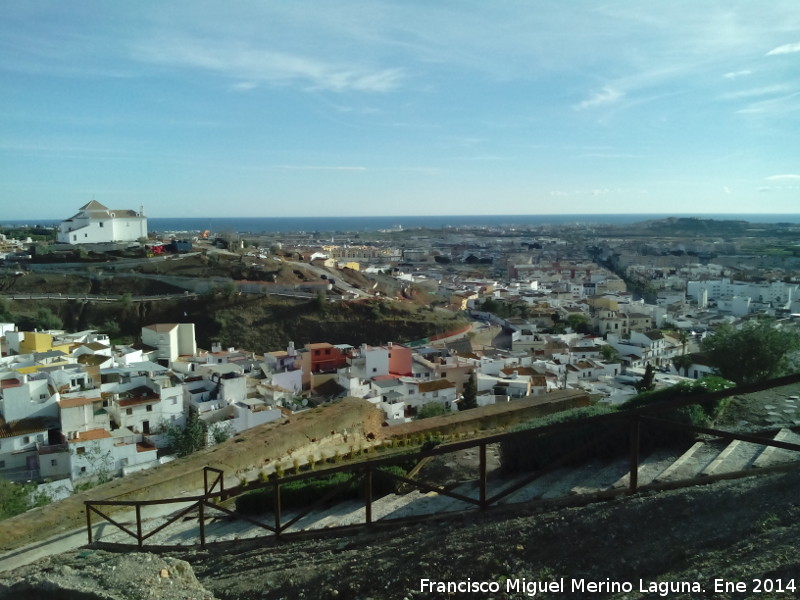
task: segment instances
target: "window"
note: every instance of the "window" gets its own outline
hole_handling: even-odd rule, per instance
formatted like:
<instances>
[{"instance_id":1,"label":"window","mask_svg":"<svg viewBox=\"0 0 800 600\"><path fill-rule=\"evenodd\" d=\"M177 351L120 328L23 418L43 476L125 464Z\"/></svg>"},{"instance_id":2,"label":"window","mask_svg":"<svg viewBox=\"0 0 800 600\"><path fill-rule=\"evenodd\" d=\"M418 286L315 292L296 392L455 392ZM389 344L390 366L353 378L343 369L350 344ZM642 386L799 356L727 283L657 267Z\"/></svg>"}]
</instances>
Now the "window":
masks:
<instances>
[{"instance_id":1,"label":"window","mask_svg":"<svg viewBox=\"0 0 800 600\"><path fill-rule=\"evenodd\" d=\"M86 473L86 469L87 470L85 466L83 466L82 468L81 466L80 472L82 473Z\"/></svg>"},{"instance_id":2,"label":"window","mask_svg":"<svg viewBox=\"0 0 800 600\"><path fill-rule=\"evenodd\" d=\"M5 462L4 460L0 460L0 468L5 468Z\"/></svg>"},{"instance_id":3,"label":"window","mask_svg":"<svg viewBox=\"0 0 800 600\"><path fill-rule=\"evenodd\" d=\"M76 450L76 454L79 455L84 455L86 452L86 448L84 447L77 447Z\"/></svg>"},{"instance_id":4,"label":"window","mask_svg":"<svg viewBox=\"0 0 800 600\"><path fill-rule=\"evenodd\" d=\"M57 465L57 460L55 459L51 459L51 465L52 467L56 467Z\"/></svg>"},{"instance_id":5,"label":"window","mask_svg":"<svg viewBox=\"0 0 800 600\"><path fill-rule=\"evenodd\" d=\"M39 395L39 399L42 400L46 399L48 395L43 393Z\"/></svg>"},{"instance_id":6,"label":"window","mask_svg":"<svg viewBox=\"0 0 800 600\"><path fill-rule=\"evenodd\" d=\"M127 408L126 411L126 415L132 415L133 413L133 409L131 408Z\"/></svg>"},{"instance_id":7,"label":"window","mask_svg":"<svg viewBox=\"0 0 800 600\"><path fill-rule=\"evenodd\" d=\"M152 412L153 409L153 405L149 404L148 404L146 408L147 413L148 412Z\"/></svg>"},{"instance_id":8,"label":"window","mask_svg":"<svg viewBox=\"0 0 800 600\"><path fill-rule=\"evenodd\" d=\"M23 439L23 444L27 444L30 443L30 437L28 436L24 436Z\"/></svg>"},{"instance_id":9,"label":"window","mask_svg":"<svg viewBox=\"0 0 800 600\"><path fill-rule=\"evenodd\" d=\"M100 228L104 227L104 222L99 222L99 227L102 227Z\"/></svg>"}]
</instances>

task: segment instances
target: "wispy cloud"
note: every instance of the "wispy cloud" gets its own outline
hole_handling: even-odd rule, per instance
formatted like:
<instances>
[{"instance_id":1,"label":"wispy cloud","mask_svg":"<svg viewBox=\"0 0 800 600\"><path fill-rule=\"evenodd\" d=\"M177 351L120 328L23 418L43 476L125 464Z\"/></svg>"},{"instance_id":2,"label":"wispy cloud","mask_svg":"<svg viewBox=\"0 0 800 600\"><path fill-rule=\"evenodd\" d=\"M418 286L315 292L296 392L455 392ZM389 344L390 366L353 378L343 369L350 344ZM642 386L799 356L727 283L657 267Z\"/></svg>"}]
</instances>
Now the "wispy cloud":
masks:
<instances>
[{"instance_id":1,"label":"wispy cloud","mask_svg":"<svg viewBox=\"0 0 800 600\"><path fill-rule=\"evenodd\" d=\"M578 110L582 110L611 105L620 101L625 95L625 93L617 89L609 87L605 87L600 91L595 93L589 98L573 106Z\"/></svg>"},{"instance_id":2,"label":"wispy cloud","mask_svg":"<svg viewBox=\"0 0 800 600\"><path fill-rule=\"evenodd\" d=\"M765 178L768 181L800 181L800 174L782 174L778 175L769 176Z\"/></svg>"},{"instance_id":3,"label":"wispy cloud","mask_svg":"<svg viewBox=\"0 0 800 600\"><path fill-rule=\"evenodd\" d=\"M800 111L800 92L793 93L752 103L747 107L736 112L740 114L759 115L781 115Z\"/></svg>"},{"instance_id":4,"label":"wispy cloud","mask_svg":"<svg viewBox=\"0 0 800 600\"><path fill-rule=\"evenodd\" d=\"M232 85L231 88L234 91L241 92L245 92L250 91L258 87L257 83L253 81L241 81L243 82L238 82Z\"/></svg>"},{"instance_id":5,"label":"wispy cloud","mask_svg":"<svg viewBox=\"0 0 800 600\"><path fill-rule=\"evenodd\" d=\"M241 81L233 86L238 91L247 91L259 83L274 85L300 84L310 88L334 91L387 92L396 88L404 77L403 69L396 68L378 68L357 64L340 64L292 53L274 51L270 49L224 41L211 45L196 39L176 37L168 40L149 40L139 45L133 53L139 61L212 71Z\"/></svg>"},{"instance_id":6,"label":"wispy cloud","mask_svg":"<svg viewBox=\"0 0 800 600\"><path fill-rule=\"evenodd\" d=\"M747 70L740 70L738 71L734 71L725 73L722 78L726 79L733 80L738 78L751 75L753 71Z\"/></svg>"},{"instance_id":7,"label":"wispy cloud","mask_svg":"<svg viewBox=\"0 0 800 600\"><path fill-rule=\"evenodd\" d=\"M368 169L363 166L336 166L314 165L275 165L274 168L288 170L301 170L324 171L365 171Z\"/></svg>"},{"instance_id":8,"label":"wispy cloud","mask_svg":"<svg viewBox=\"0 0 800 600\"><path fill-rule=\"evenodd\" d=\"M782 84L775 85L765 86L721 94L720 98L724 100L732 100L748 98L753 98L783 93L789 90L789 86Z\"/></svg>"},{"instance_id":9,"label":"wispy cloud","mask_svg":"<svg viewBox=\"0 0 800 600\"><path fill-rule=\"evenodd\" d=\"M791 43L782 45L775 48L767 52L765 56L778 55L795 53L800 52L800 42L795 43Z\"/></svg>"}]
</instances>

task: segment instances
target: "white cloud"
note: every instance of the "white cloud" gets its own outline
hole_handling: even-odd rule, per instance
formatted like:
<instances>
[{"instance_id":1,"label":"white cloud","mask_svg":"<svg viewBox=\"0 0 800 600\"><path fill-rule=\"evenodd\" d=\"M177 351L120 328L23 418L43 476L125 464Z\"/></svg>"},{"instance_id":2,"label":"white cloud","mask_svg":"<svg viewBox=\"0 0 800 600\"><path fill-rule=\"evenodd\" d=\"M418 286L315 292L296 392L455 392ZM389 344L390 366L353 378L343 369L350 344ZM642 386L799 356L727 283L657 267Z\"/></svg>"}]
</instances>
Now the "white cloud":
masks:
<instances>
[{"instance_id":1,"label":"white cloud","mask_svg":"<svg viewBox=\"0 0 800 600\"><path fill-rule=\"evenodd\" d=\"M792 43L781 45L766 53L766 56L775 55L787 54L800 52L800 42Z\"/></svg>"},{"instance_id":2,"label":"white cloud","mask_svg":"<svg viewBox=\"0 0 800 600\"><path fill-rule=\"evenodd\" d=\"M724 79L734 80L740 77L751 75L753 71L747 70L739 70L741 71L736 71L725 73L723 76Z\"/></svg>"},{"instance_id":3,"label":"white cloud","mask_svg":"<svg viewBox=\"0 0 800 600\"><path fill-rule=\"evenodd\" d=\"M222 42L212 45L196 39L178 37L168 40L151 40L138 46L135 53L136 58L142 61L211 71L241 80L233 89L244 92L260 83L275 85L303 84L311 88L336 91L387 92L397 87L404 75L400 68L374 68L358 64L335 63L291 53L275 51L253 45L249 46L231 42Z\"/></svg>"},{"instance_id":4,"label":"white cloud","mask_svg":"<svg viewBox=\"0 0 800 600\"><path fill-rule=\"evenodd\" d=\"M258 83L251 81L242 81L244 82L239 82L233 85L231 89L238 92L245 92L250 91L258 87Z\"/></svg>"},{"instance_id":5,"label":"white cloud","mask_svg":"<svg viewBox=\"0 0 800 600\"><path fill-rule=\"evenodd\" d=\"M368 168L361 166L335 166L313 165L277 165L273 168L289 170L308 170L331 171L366 171Z\"/></svg>"},{"instance_id":6,"label":"white cloud","mask_svg":"<svg viewBox=\"0 0 800 600\"><path fill-rule=\"evenodd\" d=\"M790 89L788 86L781 84L748 89L724 94L720 97L725 100L731 100L747 98L755 98L761 96L773 95L786 92Z\"/></svg>"},{"instance_id":7,"label":"white cloud","mask_svg":"<svg viewBox=\"0 0 800 600\"><path fill-rule=\"evenodd\" d=\"M613 104L621 100L625 95L625 93L617 89L609 87L604 87L601 91L597 92L589 98L575 105L575 109L582 110Z\"/></svg>"},{"instance_id":8,"label":"white cloud","mask_svg":"<svg viewBox=\"0 0 800 600\"><path fill-rule=\"evenodd\" d=\"M800 174L782 174L770 176L765 178L768 181L800 181Z\"/></svg>"},{"instance_id":9,"label":"white cloud","mask_svg":"<svg viewBox=\"0 0 800 600\"><path fill-rule=\"evenodd\" d=\"M731 193L731 191L729 187L727 186L723 186L723 192L728 195L732 194Z\"/></svg>"}]
</instances>

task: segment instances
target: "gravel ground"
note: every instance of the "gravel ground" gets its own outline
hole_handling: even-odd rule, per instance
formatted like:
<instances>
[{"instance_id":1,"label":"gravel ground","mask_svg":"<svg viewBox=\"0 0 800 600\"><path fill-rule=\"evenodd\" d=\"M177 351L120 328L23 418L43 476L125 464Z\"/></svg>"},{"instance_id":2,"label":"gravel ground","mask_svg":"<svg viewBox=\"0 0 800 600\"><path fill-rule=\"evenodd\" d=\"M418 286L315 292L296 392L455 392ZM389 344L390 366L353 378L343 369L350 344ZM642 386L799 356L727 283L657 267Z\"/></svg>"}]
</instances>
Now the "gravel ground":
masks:
<instances>
[{"instance_id":1,"label":"gravel ground","mask_svg":"<svg viewBox=\"0 0 800 600\"><path fill-rule=\"evenodd\" d=\"M794 472L642 496L536 514L476 514L355 536L283 543L272 547L214 553L192 553L182 557L193 565L198 578L221 599L280 598L526 598L524 593L506 593L504 581L565 581L565 591L536 594L541 598L586 598L589 593L570 590L574 580L632 582L633 592L599 597L630 598L664 597L659 594L639 593L639 581L698 582L704 592L669 593L670 598L798 597L793 593L769 595L753 593L753 578L795 578L800 586L800 555L797 551L800 510L797 495L800 472ZM471 581L501 582L504 591L498 594L454 594L420 591L422 577L438 581ZM745 582L752 593L743 595L713 593L713 579Z\"/></svg>"}]
</instances>

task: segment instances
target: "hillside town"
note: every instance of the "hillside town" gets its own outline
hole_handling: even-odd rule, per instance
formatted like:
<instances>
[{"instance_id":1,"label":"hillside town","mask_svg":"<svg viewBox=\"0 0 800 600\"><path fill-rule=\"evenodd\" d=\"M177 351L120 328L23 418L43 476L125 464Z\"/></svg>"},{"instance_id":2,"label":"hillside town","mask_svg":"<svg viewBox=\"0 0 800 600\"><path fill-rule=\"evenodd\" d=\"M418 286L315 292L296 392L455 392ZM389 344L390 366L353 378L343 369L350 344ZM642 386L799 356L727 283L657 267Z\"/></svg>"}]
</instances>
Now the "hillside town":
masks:
<instances>
[{"instance_id":1,"label":"hillside town","mask_svg":"<svg viewBox=\"0 0 800 600\"><path fill-rule=\"evenodd\" d=\"M296 284L231 278L227 282L237 294L294 294L336 302L421 302L434 311L467 316L467 325L418 340L389 340L355 345L324 337L276 347L265 340L266 351L212 344L199 349L194 322L152 323L142 326L134 344L112 342L110 333L94 328L77 332L55 328L26 330L11 322L0 324L0 477L15 481L59 483L66 491L172 461L175 437L192 422L203 422L203 445L217 444L247 429L288 418L309 408L348 397L364 398L382 409L386 428L424 417L544 395L559 389L581 388L595 401L618 405L637 394L645 377L652 388L716 373L699 345L719 324L737 325L760 316L774 317L780 326L794 327L800 304L796 257L740 257L734 267L725 252L740 252L739 242L721 236L713 255L709 241L694 244L650 239L645 243L584 229L501 231L486 229L383 233L383 239L364 239L358 234L335 234L327 241L305 234L210 236L178 232L148 235L144 210L111 210L94 200L59 225L55 247L105 253L111 248L142 249L145 264L170 258L176 265L198 255L232 256L247 269L278 262L302 273L304 281ZM6 267L25 273L53 265L20 257L37 252L30 241L4 238ZM770 261L770 277L752 277L751 269ZM201 291L206 279L194 278L183 293ZM784 227L779 235L797 234Z\"/></svg>"}]
</instances>

